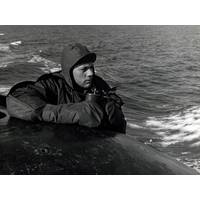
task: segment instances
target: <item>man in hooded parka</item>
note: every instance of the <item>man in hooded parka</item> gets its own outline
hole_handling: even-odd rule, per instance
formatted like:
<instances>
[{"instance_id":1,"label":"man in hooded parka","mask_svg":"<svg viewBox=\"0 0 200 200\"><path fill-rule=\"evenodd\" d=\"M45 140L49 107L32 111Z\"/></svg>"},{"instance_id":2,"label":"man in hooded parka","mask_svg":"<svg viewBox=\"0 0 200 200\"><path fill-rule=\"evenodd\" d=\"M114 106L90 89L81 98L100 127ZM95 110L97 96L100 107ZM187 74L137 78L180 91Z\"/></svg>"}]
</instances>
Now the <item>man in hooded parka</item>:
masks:
<instances>
[{"instance_id":1,"label":"man in hooded parka","mask_svg":"<svg viewBox=\"0 0 200 200\"><path fill-rule=\"evenodd\" d=\"M93 128L101 128L101 127L116 131L125 132L126 127L126 123L121 107L123 103L120 97L115 94L104 80L95 74L93 64L96 59L96 54L89 51L86 46L79 44L74 44L65 47L62 54L61 67L63 71L41 75L36 82L28 81L19 83L12 88L6 98L7 109L11 117L17 118L30 121L42 121L66 124L76 124ZM93 101L88 101L85 99L87 93L93 91L103 91L107 94L107 98L98 103Z\"/></svg>"}]
</instances>

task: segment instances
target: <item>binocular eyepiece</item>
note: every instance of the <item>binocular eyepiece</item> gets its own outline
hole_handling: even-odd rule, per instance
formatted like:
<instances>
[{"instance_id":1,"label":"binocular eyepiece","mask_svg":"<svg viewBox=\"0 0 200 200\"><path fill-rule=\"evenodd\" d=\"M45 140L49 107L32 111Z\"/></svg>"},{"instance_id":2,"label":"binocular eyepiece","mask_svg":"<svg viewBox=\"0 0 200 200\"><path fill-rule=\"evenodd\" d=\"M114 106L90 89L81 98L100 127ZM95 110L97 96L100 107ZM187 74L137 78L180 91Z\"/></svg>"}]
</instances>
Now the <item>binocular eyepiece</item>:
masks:
<instances>
[{"instance_id":1,"label":"binocular eyepiece","mask_svg":"<svg viewBox=\"0 0 200 200\"><path fill-rule=\"evenodd\" d=\"M105 91L103 90L99 91L95 89L90 92L86 94L86 98L85 99L86 101L95 102L99 102L101 101L109 98L109 95L108 94L116 91L116 87L113 88L112 87L109 91Z\"/></svg>"},{"instance_id":2,"label":"binocular eyepiece","mask_svg":"<svg viewBox=\"0 0 200 200\"><path fill-rule=\"evenodd\" d=\"M101 99L102 98L101 95L93 93L87 93L86 98L85 100L91 102L99 102Z\"/></svg>"}]
</instances>

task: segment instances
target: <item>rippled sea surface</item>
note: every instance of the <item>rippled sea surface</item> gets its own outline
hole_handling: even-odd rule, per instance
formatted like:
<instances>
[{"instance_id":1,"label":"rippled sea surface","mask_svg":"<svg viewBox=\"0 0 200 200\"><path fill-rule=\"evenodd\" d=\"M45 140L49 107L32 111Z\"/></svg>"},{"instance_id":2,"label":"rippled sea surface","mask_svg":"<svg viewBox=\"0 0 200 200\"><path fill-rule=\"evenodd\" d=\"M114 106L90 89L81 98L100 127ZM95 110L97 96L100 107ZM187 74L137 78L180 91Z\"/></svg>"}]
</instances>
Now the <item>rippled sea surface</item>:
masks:
<instances>
[{"instance_id":1,"label":"rippled sea surface","mask_svg":"<svg viewBox=\"0 0 200 200\"><path fill-rule=\"evenodd\" d=\"M110 85L117 86L119 95L123 98L125 104L123 108L128 124L128 133L139 140L160 150L165 152L179 160L200 171L200 26L0 26L0 94L7 94L11 86L18 82L25 80L34 80L41 74L59 70L60 66L60 55L64 45L74 42L79 42L87 45L89 49L97 53L96 70L98 74L108 81Z\"/></svg>"}]
</instances>

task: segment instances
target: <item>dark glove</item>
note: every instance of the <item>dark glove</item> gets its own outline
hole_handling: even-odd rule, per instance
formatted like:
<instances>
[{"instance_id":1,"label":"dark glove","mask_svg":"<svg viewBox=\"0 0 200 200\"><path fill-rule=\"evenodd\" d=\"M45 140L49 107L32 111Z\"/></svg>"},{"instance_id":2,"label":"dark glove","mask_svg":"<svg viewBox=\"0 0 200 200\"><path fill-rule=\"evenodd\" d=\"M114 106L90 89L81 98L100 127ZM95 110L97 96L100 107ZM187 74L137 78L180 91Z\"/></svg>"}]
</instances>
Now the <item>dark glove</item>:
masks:
<instances>
[{"instance_id":1,"label":"dark glove","mask_svg":"<svg viewBox=\"0 0 200 200\"><path fill-rule=\"evenodd\" d=\"M126 122L122 111L120 106L113 101L108 101L105 106L105 110L107 117L109 123L111 127L112 128L116 131L125 132L126 128Z\"/></svg>"},{"instance_id":2,"label":"dark glove","mask_svg":"<svg viewBox=\"0 0 200 200\"><path fill-rule=\"evenodd\" d=\"M100 126L103 119L103 112L101 108L97 103L93 102L88 102L84 101L86 102L81 102L82 106L82 108L79 112L79 120L78 124L84 126L91 127L98 127Z\"/></svg>"},{"instance_id":3,"label":"dark glove","mask_svg":"<svg viewBox=\"0 0 200 200\"><path fill-rule=\"evenodd\" d=\"M100 125L103 118L103 112L99 106L95 103L93 102L89 102L83 101L85 102L74 103L55 105L48 104L42 109L41 120L44 121L66 124L78 124L83 126L92 127L97 127Z\"/></svg>"}]
</instances>

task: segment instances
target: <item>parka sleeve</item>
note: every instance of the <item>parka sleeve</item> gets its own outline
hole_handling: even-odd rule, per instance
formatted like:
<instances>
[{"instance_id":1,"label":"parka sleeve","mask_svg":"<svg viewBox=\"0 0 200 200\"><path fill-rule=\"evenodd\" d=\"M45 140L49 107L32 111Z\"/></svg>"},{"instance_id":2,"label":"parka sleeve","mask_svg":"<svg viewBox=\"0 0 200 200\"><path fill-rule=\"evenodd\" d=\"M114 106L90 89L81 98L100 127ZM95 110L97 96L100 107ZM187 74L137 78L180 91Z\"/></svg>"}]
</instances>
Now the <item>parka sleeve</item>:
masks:
<instances>
[{"instance_id":1,"label":"parka sleeve","mask_svg":"<svg viewBox=\"0 0 200 200\"><path fill-rule=\"evenodd\" d=\"M62 104L58 105L46 104L44 108L42 110L40 118L44 121L56 123L77 124L84 126L91 127L97 127L101 125L101 122L103 118L103 113L101 109L97 104L91 102L87 102L83 101L85 102L76 103Z\"/></svg>"},{"instance_id":2,"label":"parka sleeve","mask_svg":"<svg viewBox=\"0 0 200 200\"><path fill-rule=\"evenodd\" d=\"M77 124L90 127L98 127L101 123L102 118L103 120L103 113L101 109L97 104L88 102L72 103L63 104L55 105L49 102L46 95L47 90L44 85L41 81L33 84L28 84L21 87L17 87L9 93L6 99L7 107L9 114L14 117L25 120L32 121L43 121L56 123L69 124Z\"/></svg>"}]
</instances>

